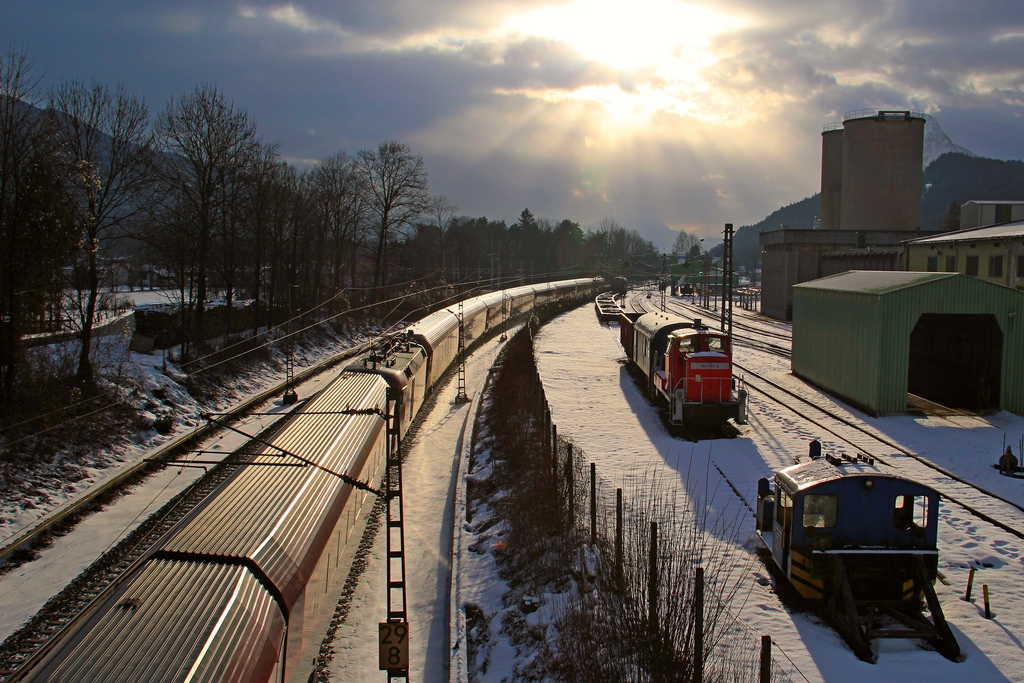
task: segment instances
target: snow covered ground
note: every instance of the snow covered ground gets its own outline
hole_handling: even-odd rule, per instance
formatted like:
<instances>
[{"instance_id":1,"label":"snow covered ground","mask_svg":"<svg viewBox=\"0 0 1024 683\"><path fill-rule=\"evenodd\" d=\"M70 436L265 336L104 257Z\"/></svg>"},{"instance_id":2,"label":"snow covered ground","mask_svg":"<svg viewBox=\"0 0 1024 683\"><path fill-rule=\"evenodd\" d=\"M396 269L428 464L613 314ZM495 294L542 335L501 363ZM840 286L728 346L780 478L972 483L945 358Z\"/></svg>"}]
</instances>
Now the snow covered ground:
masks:
<instances>
[{"instance_id":1,"label":"snow covered ground","mask_svg":"<svg viewBox=\"0 0 1024 683\"><path fill-rule=\"evenodd\" d=\"M500 351L501 343L493 338L476 350L466 362L466 387L471 403L454 403L459 383L454 378L436 393L435 402L413 438L403 446L408 449L402 475L406 522L407 583L410 631L410 680L420 683L442 683L449 680L449 605L453 512L459 468L464 448L471 436L472 422L488 371ZM353 597L348 618L335 635L335 656L331 666L331 680L348 683L379 682L387 678L377 667L377 623L384 620L386 613L384 586L386 577L384 534L379 532L369 564ZM468 595L488 594L493 599L500 599L501 592L490 582L491 574L469 570L458 579Z\"/></svg>"},{"instance_id":2,"label":"snow covered ground","mask_svg":"<svg viewBox=\"0 0 1024 683\"><path fill-rule=\"evenodd\" d=\"M538 338L538 363L558 432L576 441L605 474L628 490L632 482L654 472L665 481L675 481L682 494L709 500L720 519L743 519L746 539L754 535L753 517L735 515L742 504L723 480L718 468L751 504L756 497L756 480L806 455L809 439L831 437L798 417L751 395L749 422L738 438L702 441L694 445L668 436L655 412L619 362L623 355L616 326L599 325L592 310L586 306L546 324ZM1021 561L1023 541L969 515L963 508L944 501L940 513L940 568L950 585L935 584L942 606L966 658L962 663L952 663L934 652L922 650L913 641L893 640L877 642L878 662L873 665L859 661L832 630L801 614L790 614L763 580L767 573L757 561L750 563L749 589L733 607L743 621L769 636L793 663L793 680L848 682L912 680L947 681L1024 681L1024 568ZM1024 505L1024 481L1003 478L990 466L998 458L1004 438L1015 445L1024 431L1024 419L1004 412L989 418L894 417L874 419L847 408L847 412L914 452L1001 495ZM738 361L807 396L818 392L790 374L787 360L737 348ZM985 620L980 585L989 585L995 618ZM978 567L972 602L962 601L970 566ZM1015 510L1005 522L1024 530L1024 513Z\"/></svg>"},{"instance_id":3,"label":"snow covered ground","mask_svg":"<svg viewBox=\"0 0 1024 683\"><path fill-rule=\"evenodd\" d=\"M792 463L795 455L805 455L810 437L828 438L818 428L752 395L749 420L738 438L689 443L668 436L655 412L622 366L617 327L600 325L589 305L547 323L538 338L538 364L559 433L573 439L597 464L602 474L629 490L631 483L655 476L678 487L680 494L706 500L719 518L744 520L744 539L753 535L753 518L723 479L723 475L752 503L757 479ZM950 585L936 584L945 613L967 658L957 665L908 641L881 641L877 665L859 661L831 629L785 608L765 580L768 572L751 556L743 589L733 609L753 632L771 634L780 659L791 659L791 679L843 683L881 681L1024 681L1024 569L1021 562L1022 540L998 531L946 501L940 511L940 568ZM413 681L441 682L449 679L449 597L453 507L461 481L456 475L476 404L454 404L456 381L444 386L410 446L404 474ZM158 504L183 486L189 474L168 470L95 515L22 568L0 578L0 638L17 626L44 600ZM1024 505L1024 480L1005 480L989 466L999 455L1004 437L1014 445L1024 432L1024 419L1004 412L987 419L896 417L874 419L846 410L908 449ZM347 620L336 632L330 675L336 681L383 681L387 675L377 670L376 624L385 616L383 533L379 533L368 567L357 588ZM501 589L486 562L457 562L459 589L483 602L500 600ZM792 376L785 360L740 349L736 352L743 363L805 394L816 392ZM500 344L492 339L467 362L467 387L471 398L477 399ZM973 602L961 601L970 565L978 567ZM990 586L994 618L986 621L981 600L981 584ZM1003 521L1024 530L1024 513L1014 512ZM495 666L486 680L501 680L502 668ZM224 440L219 447L229 452L233 445Z\"/></svg>"}]
</instances>

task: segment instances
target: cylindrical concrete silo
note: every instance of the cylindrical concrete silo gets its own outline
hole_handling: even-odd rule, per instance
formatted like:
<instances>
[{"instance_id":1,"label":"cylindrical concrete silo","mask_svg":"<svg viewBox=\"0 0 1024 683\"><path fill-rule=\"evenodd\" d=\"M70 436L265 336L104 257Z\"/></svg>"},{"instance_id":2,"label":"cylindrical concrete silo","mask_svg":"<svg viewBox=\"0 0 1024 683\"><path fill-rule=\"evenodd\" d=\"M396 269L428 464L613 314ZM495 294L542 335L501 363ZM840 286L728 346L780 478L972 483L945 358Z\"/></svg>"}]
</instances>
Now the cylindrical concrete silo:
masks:
<instances>
[{"instance_id":1,"label":"cylindrical concrete silo","mask_svg":"<svg viewBox=\"0 0 1024 683\"><path fill-rule=\"evenodd\" d=\"M821 194L821 210L820 221L822 230L840 230L841 203L843 158L843 132L842 124L828 124L822 133Z\"/></svg>"},{"instance_id":2,"label":"cylindrical concrete silo","mask_svg":"<svg viewBox=\"0 0 1024 683\"><path fill-rule=\"evenodd\" d=\"M923 143L925 120L923 112L865 110L846 114L844 122L842 159L841 220L840 229L844 231L910 231L919 229L921 208Z\"/></svg>"}]
</instances>

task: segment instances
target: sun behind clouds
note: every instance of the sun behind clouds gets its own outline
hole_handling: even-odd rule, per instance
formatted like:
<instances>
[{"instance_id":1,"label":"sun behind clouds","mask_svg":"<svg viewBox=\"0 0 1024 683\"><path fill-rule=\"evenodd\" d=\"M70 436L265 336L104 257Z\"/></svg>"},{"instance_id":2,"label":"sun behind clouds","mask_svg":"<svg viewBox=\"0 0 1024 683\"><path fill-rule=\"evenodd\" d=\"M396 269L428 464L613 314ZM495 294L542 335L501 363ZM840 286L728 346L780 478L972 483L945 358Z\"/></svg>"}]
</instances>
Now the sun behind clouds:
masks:
<instances>
[{"instance_id":1,"label":"sun behind clouds","mask_svg":"<svg viewBox=\"0 0 1024 683\"><path fill-rule=\"evenodd\" d=\"M717 60L711 49L714 36L742 27L746 23L742 18L717 12L709 7L671 0L577 0L569 4L552 5L535 9L513 17L503 27L509 34L541 37L564 43L588 59L618 71L621 76L619 87L592 87L571 93L534 93L544 99L589 100L602 105L620 118L625 110L655 110L680 112L679 96L701 91L705 87L699 71ZM638 74L645 82L633 83Z\"/></svg>"},{"instance_id":2,"label":"sun behind clouds","mask_svg":"<svg viewBox=\"0 0 1024 683\"><path fill-rule=\"evenodd\" d=\"M680 61L694 60L703 63L711 40L717 34L740 27L744 23L739 18L719 13L708 7L671 0L578 0L570 4L554 5L534 9L509 20L505 27L508 31L547 38L568 44L586 57L616 69L631 70L650 67L671 70Z\"/></svg>"}]
</instances>

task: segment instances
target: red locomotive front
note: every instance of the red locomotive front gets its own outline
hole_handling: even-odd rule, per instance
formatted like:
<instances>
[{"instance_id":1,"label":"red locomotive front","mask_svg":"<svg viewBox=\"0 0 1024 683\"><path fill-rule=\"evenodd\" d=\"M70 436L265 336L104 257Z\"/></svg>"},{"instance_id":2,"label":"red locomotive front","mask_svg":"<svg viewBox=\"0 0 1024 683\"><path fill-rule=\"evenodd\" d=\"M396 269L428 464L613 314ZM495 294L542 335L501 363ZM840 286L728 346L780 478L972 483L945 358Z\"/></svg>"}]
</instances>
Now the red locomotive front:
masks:
<instances>
[{"instance_id":1,"label":"red locomotive front","mask_svg":"<svg viewBox=\"0 0 1024 683\"><path fill-rule=\"evenodd\" d=\"M730 340L727 335L710 331L706 328L678 330L672 334L668 346L666 375L662 390L670 401L671 407L670 414L673 421L685 421L691 414L703 412L700 407L718 406L736 404L732 392L732 380ZM726 416L733 416L733 411L729 410Z\"/></svg>"}]
</instances>

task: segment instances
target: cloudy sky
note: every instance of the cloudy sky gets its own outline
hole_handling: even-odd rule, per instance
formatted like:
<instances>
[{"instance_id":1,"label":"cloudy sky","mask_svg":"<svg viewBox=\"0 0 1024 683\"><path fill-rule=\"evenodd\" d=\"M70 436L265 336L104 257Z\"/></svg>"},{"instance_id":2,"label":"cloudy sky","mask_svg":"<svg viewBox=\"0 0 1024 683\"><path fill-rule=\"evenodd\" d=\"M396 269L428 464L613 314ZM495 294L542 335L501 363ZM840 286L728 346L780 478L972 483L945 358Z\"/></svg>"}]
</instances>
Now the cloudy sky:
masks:
<instances>
[{"instance_id":1,"label":"cloudy sky","mask_svg":"<svg viewBox=\"0 0 1024 683\"><path fill-rule=\"evenodd\" d=\"M0 38L27 50L48 84L67 78L124 83L157 110L201 81L213 81L254 117L264 138L278 142L285 158L300 165L345 149L350 153L396 138L424 157L433 194L446 194L465 214L514 221L524 207L555 221L569 217L588 229L608 216L668 247L675 229L715 237L724 223L747 224L820 189L820 128L851 110L863 108L917 108L934 115L953 141L987 157L1024 159L1024 6L1020 0L593 0L203 0L1 0Z\"/></svg>"}]
</instances>

